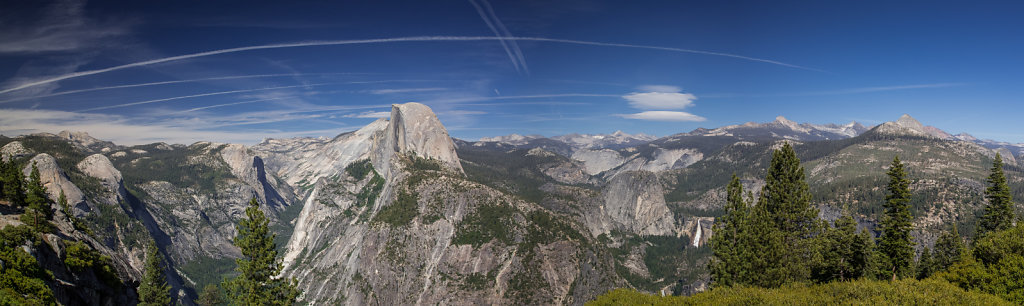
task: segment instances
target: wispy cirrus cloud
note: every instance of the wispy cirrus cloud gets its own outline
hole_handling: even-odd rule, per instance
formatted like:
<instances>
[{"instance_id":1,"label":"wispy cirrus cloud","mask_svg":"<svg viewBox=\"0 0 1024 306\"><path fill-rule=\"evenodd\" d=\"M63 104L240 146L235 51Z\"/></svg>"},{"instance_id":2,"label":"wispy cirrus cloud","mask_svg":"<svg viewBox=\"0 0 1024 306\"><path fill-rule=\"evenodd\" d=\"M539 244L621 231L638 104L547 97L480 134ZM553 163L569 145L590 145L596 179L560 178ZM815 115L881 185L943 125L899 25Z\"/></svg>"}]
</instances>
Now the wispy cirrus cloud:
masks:
<instances>
[{"instance_id":1,"label":"wispy cirrus cloud","mask_svg":"<svg viewBox=\"0 0 1024 306\"><path fill-rule=\"evenodd\" d=\"M742 93L707 94L701 96L711 98L741 98L764 97L786 97L819 96L844 95L896 91L923 89L932 89L965 86L970 84L964 83L932 83L928 84L918 84L868 87L863 87L842 89L821 91L809 91L805 92L746 94Z\"/></svg>"},{"instance_id":2,"label":"wispy cirrus cloud","mask_svg":"<svg viewBox=\"0 0 1024 306\"><path fill-rule=\"evenodd\" d=\"M57 82L69 79L99 74L132 68L196 58L224 54L257 50L321 46L367 44L375 44L409 42L444 42L505 40L545 42L581 45L643 49L716 56L734 58L748 61L765 63L809 71L822 71L817 69L766 59L727 53L669 47L615 43L536 37L504 37L500 38L488 36L417 36L413 37L405 37L374 39L318 41L261 45L216 50L155 59L99 69L70 73L26 83L0 90L0 95L28 88Z\"/></svg>"},{"instance_id":3,"label":"wispy cirrus cloud","mask_svg":"<svg viewBox=\"0 0 1024 306\"><path fill-rule=\"evenodd\" d=\"M267 87L263 88L236 90L196 94L149 100L126 103L91 108L80 110L84 112L117 108L156 103L178 100L202 97L222 95L242 93L262 91L304 87L309 87L326 85L339 84L337 83L319 83L315 84L310 84L286 86Z\"/></svg>"},{"instance_id":4,"label":"wispy cirrus cloud","mask_svg":"<svg viewBox=\"0 0 1024 306\"><path fill-rule=\"evenodd\" d=\"M119 22L101 21L87 16L84 9L85 1L73 0L60 0L38 7L42 9L26 11L17 10L0 13L0 28L5 29L0 32L0 53L29 53L75 51L102 46L111 39L120 37L129 33L129 23Z\"/></svg>"},{"instance_id":5,"label":"wispy cirrus cloud","mask_svg":"<svg viewBox=\"0 0 1024 306\"><path fill-rule=\"evenodd\" d=\"M344 115L343 117L350 118L386 118L390 117L390 112L380 111L369 111L360 113Z\"/></svg>"},{"instance_id":6,"label":"wispy cirrus cloud","mask_svg":"<svg viewBox=\"0 0 1024 306\"><path fill-rule=\"evenodd\" d=\"M398 94L409 93L428 92L441 91L446 90L446 88L434 87L428 88L409 88L389 89L385 89L369 90L368 92L372 94L382 95L387 94Z\"/></svg>"},{"instance_id":7,"label":"wispy cirrus cloud","mask_svg":"<svg viewBox=\"0 0 1024 306\"><path fill-rule=\"evenodd\" d=\"M86 131L96 138L113 141L119 144L132 145L161 142L189 144L199 141L211 141L248 144L253 144L267 137L290 137L335 135L342 131L356 127L339 126L328 129L286 131L275 129L247 129L236 131L214 130L202 124L206 119L180 119L140 122L135 122L130 118L114 114L81 113L49 110L0 109L0 133L10 136L46 132L52 133L63 130Z\"/></svg>"}]
</instances>

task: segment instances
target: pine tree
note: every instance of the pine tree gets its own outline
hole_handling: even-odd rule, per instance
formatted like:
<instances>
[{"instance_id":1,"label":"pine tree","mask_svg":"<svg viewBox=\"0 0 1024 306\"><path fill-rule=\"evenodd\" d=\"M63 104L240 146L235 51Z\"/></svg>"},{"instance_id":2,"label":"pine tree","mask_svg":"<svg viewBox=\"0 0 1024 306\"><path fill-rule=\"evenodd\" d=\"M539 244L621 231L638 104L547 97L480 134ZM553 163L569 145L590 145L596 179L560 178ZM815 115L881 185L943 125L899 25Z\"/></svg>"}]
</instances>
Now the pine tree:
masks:
<instances>
[{"instance_id":1,"label":"pine tree","mask_svg":"<svg viewBox=\"0 0 1024 306\"><path fill-rule=\"evenodd\" d=\"M170 288L167 283L163 265L163 259L155 243L151 241L148 245L144 269L144 274L138 289L139 298L140 302L139 305L150 305L154 306L161 305L171 305L171 298L169 292Z\"/></svg>"},{"instance_id":2,"label":"pine tree","mask_svg":"<svg viewBox=\"0 0 1024 306\"><path fill-rule=\"evenodd\" d=\"M810 204L811 195L805 179L805 172L790 143L785 143L781 149L774 151L766 177L766 184L763 188L757 205L763 210L770 222L771 228L775 230L782 240L782 248L779 252L780 267L782 270L783 282L808 280L811 276L810 262L815 256L816 244L811 242L820 232L821 224L817 217L819 211Z\"/></svg>"},{"instance_id":3,"label":"pine tree","mask_svg":"<svg viewBox=\"0 0 1024 306\"><path fill-rule=\"evenodd\" d=\"M49 232L50 227L48 222L52 216L50 201L46 193L46 189L42 183L37 165L33 162L30 174L30 178L27 188L26 202L28 206L28 210L22 215L22 220L39 232Z\"/></svg>"},{"instance_id":4,"label":"pine tree","mask_svg":"<svg viewBox=\"0 0 1024 306\"><path fill-rule=\"evenodd\" d=\"M197 300L196 303L202 306L215 306L223 304L226 302L223 298L220 289L217 285L213 284L209 284L204 287Z\"/></svg>"},{"instance_id":5,"label":"pine tree","mask_svg":"<svg viewBox=\"0 0 1024 306\"><path fill-rule=\"evenodd\" d=\"M748 214L748 206L743 197L743 189L738 177L734 173L732 179L727 186L727 202L725 206L725 214L714 225L714 234L710 239L713 254L709 266L714 286L731 286L735 284L745 284L747 281L743 275L746 270L746 262L742 257L745 246L740 243Z\"/></svg>"},{"instance_id":6,"label":"pine tree","mask_svg":"<svg viewBox=\"0 0 1024 306\"><path fill-rule=\"evenodd\" d=\"M935 262L930 251L926 246L923 250L918 260L917 267L917 279L924 279L929 277L935 272Z\"/></svg>"},{"instance_id":7,"label":"pine tree","mask_svg":"<svg viewBox=\"0 0 1024 306\"><path fill-rule=\"evenodd\" d=\"M893 280L910 276L912 272L914 243L910 234L912 227L912 216L909 208L910 196L909 185L903 163L896 156L887 174L891 179L887 189L889 193L884 204L885 214L880 223L882 234L878 247L885 260L888 269L891 273Z\"/></svg>"},{"instance_id":8,"label":"pine tree","mask_svg":"<svg viewBox=\"0 0 1024 306\"><path fill-rule=\"evenodd\" d=\"M3 196L11 202L15 206L21 207L25 205L25 195L24 190L25 184L23 175L13 160L10 160L5 166L2 174L4 182Z\"/></svg>"},{"instance_id":9,"label":"pine tree","mask_svg":"<svg viewBox=\"0 0 1024 306\"><path fill-rule=\"evenodd\" d=\"M1015 219L1014 214L1014 205L1011 193L1005 176L1002 168L1003 166L1001 155L997 153L989 176L987 180L990 186L985 191L985 196L989 203L985 208L985 213L979 221L978 232L976 236L979 238L990 232L1005 230L1011 228Z\"/></svg>"},{"instance_id":10,"label":"pine tree","mask_svg":"<svg viewBox=\"0 0 1024 306\"><path fill-rule=\"evenodd\" d=\"M823 246L821 262L815 270L815 278L820 282L827 282L835 280L843 281L856 279L862 277L868 268L871 252L869 243L870 237L857 233L855 220L847 213L834 222L835 227L827 230L821 240Z\"/></svg>"},{"instance_id":11,"label":"pine tree","mask_svg":"<svg viewBox=\"0 0 1024 306\"><path fill-rule=\"evenodd\" d=\"M934 255L935 271L945 271L956 262L960 261L961 257L966 254L965 246L958 232L956 224L953 224L951 231L946 232L941 235L934 246Z\"/></svg>"},{"instance_id":12,"label":"pine tree","mask_svg":"<svg viewBox=\"0 0 1024 306\"><path fill-rule=\"evenodd\" d=\"M246 210L246 218L240 221L237 234L233 243L241 249L242 258L236 260L239 275L225 284L233 304L240 305L290 305L294 304L299 294L294 279L285 279L274 277L280 274L283 267L277 256L276 245L274 241L274 235L269 232L269 221L260 209L258 201L254 198L249 201L249 206Z\"/></svg>"}]
</instances>

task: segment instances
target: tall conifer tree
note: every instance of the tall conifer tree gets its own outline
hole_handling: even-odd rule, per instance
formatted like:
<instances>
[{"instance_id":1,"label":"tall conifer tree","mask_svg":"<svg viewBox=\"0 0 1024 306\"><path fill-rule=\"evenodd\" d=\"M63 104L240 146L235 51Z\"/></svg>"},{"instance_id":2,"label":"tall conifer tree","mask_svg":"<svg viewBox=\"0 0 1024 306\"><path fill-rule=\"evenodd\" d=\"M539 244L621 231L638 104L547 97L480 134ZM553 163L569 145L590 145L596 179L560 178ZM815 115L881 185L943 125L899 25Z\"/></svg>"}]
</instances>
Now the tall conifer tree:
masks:
<instances>
[{"instance_id":1,"label":"tall conifer tree","mask_svg":"<svg viewBox=\"0 0 1024 306\"><path fill-rule=\"evenodd\" d=\"M1014 206L1012 196L1003 169L1003 165L1001 155L997 153L989 176L987 180L989 184L985 191L985 197L988 201L983 217L979 220L979 224L977 237L982 237L989 232L1005 230L1013 227L1014 215Z\"/></svg>"},{"instance_id":2,"label":"tall conifer tree","mask_svg":"<svg viewBox=\"0 0 1024 306\"><path fill-rule=\"evenodd\" d=\"M225 284L232 304L237 305L291 305L295 303L299 293L293 279L285 279L277 277L280 273L283 267L277 256L276 245L274 241L274 234L269 232L269 221L259 207L258 201L252 198L246 211L246 218L240 221L237 234L233 243L241 249L242 258L236 260L239 275Z\"/></svg>"},{"instance_id":3,"label":"tall conifer tree","mask_svg":"<svg viewBox=\"0 0 1024 306\"><path fill-rule=\"evenodd\" d=\"M811 195L805 179L805 172L792 146L787 142L778 150L774 151L765 180L766 184L763 188L757 205L764 213L772 228L781 239L782 244L778 260L784 282L809 280L811 276L811 268L808 263L814 259L817 245L810 241L820 233L821 223L818 219L818 210L810 204Z\"/></svg>"},{"instance_id":4,"label":"tall conifer tree","mask_svg":"<svg viewBox=\"0 0 1024 306\"><path fill-rule=\"evenodd\" d=\"M913 261L913 244L910 232L912 225L912 217L909 205L911 195L909 189L909 182L906 178L906 172L903 164L898 157L895 157L887 174L891 178L887 189L889 193L884 204L885 214L881 220L880 225L882 235L878 245L879 251L885 258L886 268L891 274L891 280L911 276Z\"/></svg>"},{"instance_id":5,"label":"tall conifer tree","mask_svg":"<svg viewBox=\"0 0 1024 306\"><path fill-rule=\"evenodd\" d=\"M748 216L748 204L743 198L743 187L735 173L727 187L727 202L725 206L725 214L714 225L714 234L710 239L713 255L709 268L714 286L731 286L735 284L744 284L748 282L744 275L747 270L746 260L742 257L747 248L741 243Z\"/></svg>"},{"instance_id":6,"label":"tall conifer tree","mask_svg":"<svg viewBox=\"0 0 1024 306\"><path fill-rule=\"evenodd\" d=\"M169 294L170 287L168 286L164 269L162 255L160 254L155 242L150 242L147 247L147 251L144 269L144 274L138 289L140 305L154 306L171 304L171 298Z\"/></svg>"},{"instance_id":7,"label":"tall conifer tree","mask_svg":"<svg viewBox=\"0 0 1024 306\"><path fill-rule=\"evenodd\" d=\"M37 165L33 162L31 167L30 178L27 188L26 202L28 206L28 210L22 217L23 221L29 224L39 232L49 232L49 225L48 221L52 216L50 201L47 195L45 186L43 186Z\"/></svg>"}]
</instances>

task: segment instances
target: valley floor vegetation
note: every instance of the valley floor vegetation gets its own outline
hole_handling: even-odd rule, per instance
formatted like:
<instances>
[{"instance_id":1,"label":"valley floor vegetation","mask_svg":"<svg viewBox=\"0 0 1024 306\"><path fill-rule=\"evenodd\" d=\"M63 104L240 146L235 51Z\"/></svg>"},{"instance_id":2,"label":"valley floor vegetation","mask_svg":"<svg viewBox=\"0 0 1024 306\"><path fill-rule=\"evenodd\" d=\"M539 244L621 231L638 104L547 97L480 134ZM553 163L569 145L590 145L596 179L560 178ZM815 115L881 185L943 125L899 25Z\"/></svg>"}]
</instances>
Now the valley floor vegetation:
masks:
<instances>
[{"instance_id":1,"label":"valley floor vegetation","mask_svg":"<svg viewBox=\"0 0 1024 306\"><path fill-rule=\"evenodd\" d=\"M985 191L987 204L971 243L965 243L955 224L939 237L932 249L924 247L917 253L911 233L913 217L909 208L911 194L904 164L895 156L887 172L889 182L877 228L863 228L858 232L858 224L848 211L832 223L819 219L818 209L810 204L811 197L803 168L792 147L787 143L774 152L765 179L766 183L756 200L751 192L744 193L742 184L735 175L727 187L725 215L716 220L710 243L713 254L708 267L712 277L710 290L688 297L664 297L642 293L631 289L616 289L587 304L596 305L642 304L647 305L684 305L697 304L720 305L792 304L978 304L983 305L1024 304L1024 221L1015 225L1014 204L1003 169L1001 156L996 155L987 181L989 186Z\"/></svg>"}]
</instances>

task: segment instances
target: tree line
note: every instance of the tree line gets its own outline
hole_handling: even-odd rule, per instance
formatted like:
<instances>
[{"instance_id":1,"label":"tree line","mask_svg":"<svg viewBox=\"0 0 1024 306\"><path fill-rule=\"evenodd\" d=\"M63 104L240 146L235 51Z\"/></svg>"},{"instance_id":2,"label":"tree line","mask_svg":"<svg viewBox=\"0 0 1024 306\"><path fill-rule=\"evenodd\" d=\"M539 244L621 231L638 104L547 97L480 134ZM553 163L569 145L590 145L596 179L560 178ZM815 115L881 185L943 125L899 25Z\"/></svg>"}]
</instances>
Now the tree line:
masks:
<instances>
[{"instance_id":1,"label":"tree line","mask_svg":"<svg viewBox=\"0 0 1024 306\"><path fill-rule=\"evenodd\" d=\"M818 218L818 209L811 205L811 197L803 168L792 146L787 143L773 152L765 180L765 184L756 200L750 191L745 192L739 178L734 175L727 187L725 214L716 221L711 243L713 255L709 265L713 288L733 286L775 288L792 283L824 283L865 279L893 281L912 278L922 279L937 275L966 289L981 288L977 283L986 281L979 271L987 269L986 264L970 264L979 247L968 250L955 225L941 235L932 249L924 248L915 261L914 242L911 234L913 218L909 206L911 193L905 165L895 156L886 174L889 180L877 229L878 237L866 228L858 231L857 223L847 209L832 224ZM998 244L989 237L1024 240L1004 233L1014 228L1014 204L1003 169L1001 156L997 154L987 181L985 214L980 218L974 241ZM998 282L1001 272L991 272L987 281ZM1024 302L1024 288L1003 290L1018 290ZM1020 277L1024 277L1024 267L1018 269Z\"/></svg>"}]
</instances>

